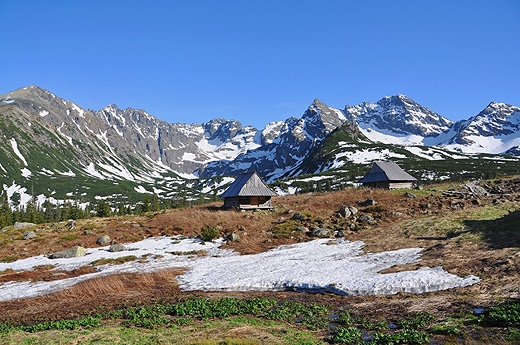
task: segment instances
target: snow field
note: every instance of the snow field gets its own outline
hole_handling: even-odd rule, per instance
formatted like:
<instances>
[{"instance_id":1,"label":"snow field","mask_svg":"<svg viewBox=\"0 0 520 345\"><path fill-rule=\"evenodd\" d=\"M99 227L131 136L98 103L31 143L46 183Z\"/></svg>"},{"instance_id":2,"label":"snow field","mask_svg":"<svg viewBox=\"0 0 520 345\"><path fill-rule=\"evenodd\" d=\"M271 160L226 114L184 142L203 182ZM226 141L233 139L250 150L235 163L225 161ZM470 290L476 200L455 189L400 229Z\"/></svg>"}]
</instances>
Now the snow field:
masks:
<instances>
[{"instance_id":1,"label":"snow field","mask_svg":"<svg viewBox=\"0 0 520 345\"><path fill-rule=\"evenodd\" d=\"M398 265L420 261L421 248L411 248L385 252L363 254L363 241L351 242L341 239L337 240L323 239L291 245L281 246L262 253L251 255L241 255L231 250L220 249L223 239L212 242L204 242L195 238L171 237L147 238L137 243L126 244L127 251L113 253L108 251L109 247L89 248L86 256L68 259L49 259L43 255L20 260L10 263L0 263L0 271L11 269L16 271L31 270L38 265L54 265L55 269L70 270L87 265L98 259L134 255L139 258L148 257L145 263L134 261L118 265L103 265L97 267L97 272L77 277L54 281L30 282L10 282L0 285L0 301L37 296L65 289L85 280L117 273L142 273L171 268L186 268L187 272L178 277L181 288L187 291L199 290L208 291L275 291L292 290L306 292L330 292L342 295L365 295L394 294L400 292L420 293L467 286L478 283L480 279L474 275L462 278L444 271L441 267L430 268L426 267L413 271L383 274L379 271ZM200 256L193 253L204 250L208 255Z\"/></svg>"}]
</instances>

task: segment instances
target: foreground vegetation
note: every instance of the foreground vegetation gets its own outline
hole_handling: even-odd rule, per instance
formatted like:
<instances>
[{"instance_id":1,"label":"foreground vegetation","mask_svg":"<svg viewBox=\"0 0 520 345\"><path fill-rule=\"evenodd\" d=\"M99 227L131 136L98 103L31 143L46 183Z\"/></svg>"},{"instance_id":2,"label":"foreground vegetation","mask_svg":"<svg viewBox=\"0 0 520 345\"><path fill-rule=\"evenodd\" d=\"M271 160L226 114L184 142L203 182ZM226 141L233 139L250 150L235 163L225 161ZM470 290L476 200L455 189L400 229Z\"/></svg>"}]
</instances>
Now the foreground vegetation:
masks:
<instances>
[{"instance_id":1,"label":"foreground vegetation","mask_svg":"<svg viewBox=\"0 0 520 345\"><path fill-rule=\"evenodd\" d=\"M322 304L275 300L270 298L239 299L235 298L216 298L210 299L193 297L170 303L124 308L70 320L47 321L28 325L0 324L0 339L3 344L66 344L71 343L94 344L160 344L164 343L193 344L360 344L421 344L438 343L440 338L467 343L488 343L511 344L520 342L520 301L510 301L482 310L460 310L457 314L441 317L425 312L407 314L398 319L370 319L356 314L351 309Z\"/></svg>"}]
</instances>

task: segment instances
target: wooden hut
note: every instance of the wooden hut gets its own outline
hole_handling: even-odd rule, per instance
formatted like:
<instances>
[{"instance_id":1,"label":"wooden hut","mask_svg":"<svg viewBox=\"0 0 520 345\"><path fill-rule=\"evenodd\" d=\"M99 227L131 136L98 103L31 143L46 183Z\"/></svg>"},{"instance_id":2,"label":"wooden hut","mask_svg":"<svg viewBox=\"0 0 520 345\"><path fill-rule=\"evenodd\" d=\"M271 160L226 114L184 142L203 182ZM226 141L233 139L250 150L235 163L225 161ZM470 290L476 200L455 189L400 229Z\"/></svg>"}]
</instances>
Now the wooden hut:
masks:
<instances>
[{"instance_id":1,"label":"wooden hut","mask_svg":"<svg viewBox=\"0 0 520 345\"><path fill-rule=\"evenodd\" d=\"M272 208L271 199L272 196L278 195L270 189L261 178L256 171L240 174L226 191L221 196L224 200L224 207L227 208L250 209L268 209Z\"/></svg>"},{"instance_id":2,"label":"wooden hut","mask_svg":"<svg viewBox=\"0 0 520 345\"><path fill-rule=\"evenodd\" d=\"M406 172L395 163L393 162L375 162L370 170L359 182L363 184L363 186L375 188L393 189L408 188L413 188L417 186L417 179Z\"/></svg>"}]
</instances>

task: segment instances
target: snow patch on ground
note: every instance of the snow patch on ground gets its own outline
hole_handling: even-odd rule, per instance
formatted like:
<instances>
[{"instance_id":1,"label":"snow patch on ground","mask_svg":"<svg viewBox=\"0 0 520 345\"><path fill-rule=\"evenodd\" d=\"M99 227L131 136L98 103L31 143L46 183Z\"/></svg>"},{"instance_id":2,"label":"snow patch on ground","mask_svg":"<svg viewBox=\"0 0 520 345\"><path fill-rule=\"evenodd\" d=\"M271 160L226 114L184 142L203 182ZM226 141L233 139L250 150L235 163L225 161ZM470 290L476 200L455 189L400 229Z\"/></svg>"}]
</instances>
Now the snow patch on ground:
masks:
<instances>
[{"instance_id":1,"label":"snow patch on ground","mask_svg":"<svg viewBox=\"0 0 520 345\"><path fill-rule=\"evenodd\" d=\"M37 296L68 288L82 281L102 276L126 272L130 273L149 272L171 268L186 268L188 272L178 277L181 287L185 290L224 291L272 291L293 290L307 292L325 291L343 295L360 295L393 294L400 292L420 293L473 285L481 281L476 275L462 278L444 271L441 267L430 268L426 267L413 271L381 274L380 271L397 265L420 261L421 248L411 248L385 252L363 254L364 243L360 241L350 242L342 239L338 240L323 239L297 244L281 246L260 254L248 255L241 255L231 250L224 250L219 247L225 242L221 239L211 242L203 242L198 238L167 237L149 238L139 242L126 244L128 251L112 253L108 251L109 247L89 248L86 256L68 259L50 259L42 255L8 263L0 263L0 270L12 269L16 271L30 270L39 265L54 265L55 269L72 270L89 264L98 259L134 255L139 258L147 257L145 262L132 261L119 265L105 265L97 267L97 272L77 277L54 281L30 282L8 282L0 285L0 301ZM204 251L207 255L180 255L197 252Z\"/></svg>"}]
</instances>

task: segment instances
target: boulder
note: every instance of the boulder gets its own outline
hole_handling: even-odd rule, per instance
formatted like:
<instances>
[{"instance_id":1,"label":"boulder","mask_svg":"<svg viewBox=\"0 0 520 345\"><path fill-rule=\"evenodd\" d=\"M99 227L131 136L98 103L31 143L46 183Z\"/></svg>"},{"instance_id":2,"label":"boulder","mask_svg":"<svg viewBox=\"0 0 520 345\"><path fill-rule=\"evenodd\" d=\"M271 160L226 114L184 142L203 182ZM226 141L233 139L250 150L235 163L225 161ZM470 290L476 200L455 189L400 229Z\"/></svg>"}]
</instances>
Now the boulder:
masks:
<instances>
[{"instance_id":1,"label":"boulder","mask_svg":"<svg viewBox=\"0 0 520 345\"><path fill-rule=\"evenodd\" d=\"M304 226L299 226L295 229L298 231L306 233L309 232L309 228L308 228Z\"/></svg>"},{"instance_id":2,"label":"boulder","mask_svg":"<svg viewBox=\"0 0 520 345\"><path fill-rule=\"evenodd\" d=\"M67 226L68 226L70 230L72 230L76 228L76 221L71 219L69 220L68 221Z\"/></svg>"},{"instance_id":3,"label":"boulder","mask_svg":"<svg viewBox=\"0 0 520 345\"><path fill-rule=\"evenodd\" d=\"M338 230L334 232L334 236L339 238L340 237L344 237L345 235L345 234L342 230Z\"/></svg>"},{"instance_id":4,"label":"boulder","mask_svg":"<svg viewBox=\"0 0 520 345\"><path fill-rule=\"evenodd\" d=\"M37 237L36 233L33 231L26 231L25 230L23 239L25 240L32 239Z\"/></svg>"},{"instance_id":5,"label":"boulder","mask_svg":"<svg viewBox=\"0 0 520 345\"><path fill-rule=\"evenodd\" d=\"M330 237L330 230L326 228L316 227L318 226L314 226L310 229L312 236L316 237L325 238Z\"/></svg>"},{"instance_id":6,"label":"boulder","mask_svg":"<svg viewBox=\"0 0 520 345\"><path fill-rule=\"evenodd\" d=\"M370 198L368 198L363 202L358 202L358 205L361 206L373 206L377 204L378 203L374 200Z\"/></svg>"},{"instance_id":7,"label":"boulder","mask_svg":"<svg viewBox=\"0 0 520 345\"><path fill-rule=\"evenodd\" d=\"M29 228L37 225L33 223L23 222L15 222L14 227L16 229L20 229Z\"/></svg>"},{"instance_id":8,"label":"boulder","mask_svg":"<svg viewBox=\"0 0 520 345\"><path fill-rule=\"evenodd\" d=\"M359 222L362 223L367 223L371 225L375 223L376 222L374 218L368 215L361 215L358 219Z\"/></svg>"},{"instance_id":9,"label":"boulder","mask_svg":"<svg viewBox=\"0 0 520 345\"><path fill-rule=\"evenodd\" d=\"M291 218L292 220L296 220L301 221L305 220L305 216L301 213L295 213Z\"/></svg>"},{"instance_id":10,"label":"boulder","mask_svg":"<svg viewBox=\"0 0 520 345\"><path fill-rule=\"evenodd\" d=\"M415 194L410 192L406 192L405 195L407 198L412 198L412 199L416 198L416 195Z\"/></svg>"},{"instance_id":11,"label":"boulder","mask_svg":"<svg viewBox=\"0 0 520 345\"><path fill-rule=\"evenodd\" d=\"M109 252L118 252L125 251L127 250L125 246L122 244L114 244L109 247Z\"/></svg>"},{"instance_id":12,"label":"boulder","mask_svg":"<svg viewBox=\"0 0 520 345\"><path fill-rule=\"evenodd\" d=\"M103 245L101 246L109 245L111 242L111 238L107 235L103 235L98 238L96 242L99 245Z\"/></svg>"},{"instance_id":13,"label":"boulder","mask_svg":"<svg viewBox=\"0 0 520 345\"><path fill-rule=\"evenodd\" d=\"M341 207L339 211L338 211L341 216L345 218L349 218L352 214L352 213L348 207L349 206L344 206L342 207Z\"/></svg>"},{"instance_id":14,"label":"boulder","mask_svg":"<svg viewBox=\"0 0 520 345\"><path fill-rule=\"evenodd\" d=\"M352 215L356 215L358 213L358 209L356 207L352 206L347 206L347 207L351 213Z\"/></svg>"},{"instance_id":15,"label":"boulder","mask_svg":"<svg viewBox=\"0 0 520 345\"><path fill-rule=\"evenodd\" d=\"M84 256L86 255L86 249L80 246L75 246L71 248L70 249L55 253L49 255L50 260L51 259L70 258Z\"/></svg>"},{"instance_id":16,"label":"boulder","mask_svg":"<svg viewBox=\"0 0 520 345\"><path fill-rule=\"evenodd\" d=\"M239 235L235 233L231 233L228 237L228 240L231 241L236 241L240 240L240 236Z\"/></svg>"}]
</instances>

